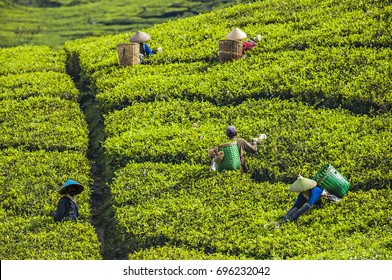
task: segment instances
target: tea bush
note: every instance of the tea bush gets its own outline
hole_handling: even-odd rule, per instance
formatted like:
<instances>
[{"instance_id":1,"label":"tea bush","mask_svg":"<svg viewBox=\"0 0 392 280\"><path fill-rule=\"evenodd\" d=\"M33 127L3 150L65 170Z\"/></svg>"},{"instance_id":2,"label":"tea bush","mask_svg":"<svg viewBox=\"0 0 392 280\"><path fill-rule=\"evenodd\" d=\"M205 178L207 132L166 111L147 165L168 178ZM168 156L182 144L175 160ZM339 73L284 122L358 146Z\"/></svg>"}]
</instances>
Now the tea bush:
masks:
<instances>
[{"instance_id":1,"label":"tea bush","mask_svg":"<svg viewBox=\"0 0 392 280\"><path fill-rule=\"evenodd\" d=\"M386 1L347 1L338 4L333 1L321 0L311 4L307 1L294 1L289 4L278 1L261 1L223 9L218 16L213 12L161 24L146 30L152 37L150 45L161 45L164 51L149 58L147 65L140 65L118 72L116 45L129 40L129 33L95 39L75 41L65 44L64 49L72 59L71 65L81 69L80 80L95 90L102 107L106 111L128 106L136 101L168 100L172 98L195 100L207 100L219 105L237 104L248 98L295 98L313 105L331 108L343 107L357 113L388 112L391 108L391 96L390 61L391 57L390 40L390 26L384 21L390 17L391 10ZM234 63L221 65L218 60L218 43L236 25L250 35L263 34L263 40L247 54L247 58ZM196 66L192 72L188 72L189 66L185 67L183 74L177 64L203 64L202 68Z\"/></svg>"},{"instance_id":2,"label":"tea bush","mask_svg":"<svg viewBox=\"0 0 392 280\"><path fill-rule=\"evenodd\" d=\"M114 167L123 166L129 161L142 162L148 161L172 163L191 163L208 164L207 150L229 139L224 134L227 124L235 124L241 137L249 140L263 132L269 136L268 140L259 145L258 155L247 157L246 162L255 179L259 180L291 182L300 173L309 176L325 163L329 162L350 180L354 189L383 188L390 186L392 175L389 167L391 159L392 122L389 115L373 117L363 116L354 116L345 110L318 110L300 103L275 100L249 100L235 107L217 107L206 102L173 101L169 102L160 102L140 103L109 114L105 118L105 127L108 138L103 144L107 154Z\"/></svg>"},{"instance_id":3,"label":"tea bush","mask_svg":"<svg viewBox=\"0 0 392 280\"><path fill-rule=\"evenodd\" d=\"M165 246L155 248L151 248L143 250L130 254L129 255L129 260L243 260L248 258L242 256L236 256L218 253L206 254L198 249L190 248L191 249L186 248L167 245L163 245Z\"/></svg>"},{"instance_id":4,"label":"tea bush","mask_svg":"<svg viewBox=\"0 0 392 280\"><path fill-rule=\"evenodd\" d=\"M341 106L357 113L367 113L374 109L386 112L392 103L390 89L392 82L388 74L391 70L390 61L392 53L391 49L355 49L343 48L316 48L299 51L281 51L277 53L253 55L249 59L226 65L217 64L201 67L197 63L190 73L186 67L181 74L181 68L176 65L171 67L158 65L154 67L162 71L158 74L151 74L146 77L144 71L130 70L126 72L112 71L116 74L106 74L97 81L100 87L97 97L103 110L107 111L127 106L137 101L169 100L173 98L178 98L192 100L205 100L218 105L238 104L249 98L269 98L273 97L288 98L294 98L320 107L335 108ZM109 86L107 80L114 81L113 86ZM146 70L150 70L152 66L146 66Z\"/></svg>"},{"instance_id":5,"label":"tea bush","mask_svg":"<svg viewBox=\"0 0 392 280\"><path fill-rule=\"evenodd\" d=\"M0 75L19 74L28 72L47 71L65 72L65 68L64 66L66 58L64 51L56 51L47 46L18 46L20 47L6 48L0 48Z\"/></svg>"},{"instance_id":6,"label":"tea bush","mask_svg":"<svg viewBox=\"0 0 392 280\"><path fill-rule=\"evenodd\" d=\"M324 202L323 208L311 210L295 223L290 223L276 230L274 221L279 221L295 200L296 193L290 194L287 190L288 184L255 183L249 176L230 171L230 172L212 175L206 171L201 171L203 166L142 163L144 164L131 164L118 171L111 187L114 198L116 217L127 236L137 244L136 256L150 258L150 254L158 251L163 253L154 256L161 258L176 258L172 253L171 246L183 246L204 252L206 256L194 256L198 258L219 258L218 253L233 256L260 259L387 259L391 257L390 238L392 220L386 208L391 198L389 189L351 192L339 203ZM377 204L372 203L373 199L377 199ZM136 257L131 253L130 258Z\"/></svg>"},{"instance_id":7,"label":"tea bush","mask_svg":"<svg viewBox=\"0 0 392 280\"><path fill-rule=\"evenodd\" d=\"M57 97L74 101L76 102L79 96L79 93L75 87L71 78L67 74L51 71L42 71L40 72L31 72L19 74L9 74L0 76L0 99L13 99L18 98L23 99L34 96Z\"/></svg>"},{"instance_id":8,"label":"tea bush","mask_svg":"<svg viewBox=\"0 0 392 280\"><path fill-rule=\"evenodd\" d=\"M10 260L98 260L102 259L99 250L99 242L94 229L88 222L77 222L67 221L63 223L54 223L51 218L40 216L35 216L25 217L5 215L0 209L1 220L0 225L0 230L1 234L0 241L1 246L0 251L0 258Z\"/></svg>"},{"instance_id":9,"label":"tea bush","mask_svg":"<svg viewBox=\"0 0 392 280\"><path fill-rule=\"evenodd\" d=\"M145 64L124 68L118 65L116 45L129 40L131 33L127 33L67 42L62 50L54 56L45 56L29 69L14 56L1 62L7 76L2 87L7 97L0 101L1 144L3 159L0 164L6 170L15 170L16 179L6 171L0 174L0 180L11 184L1 192L2 206L0 215L9 217L2 226L2 244L6 244L0 253L7 258L21 258L21 248L10 240L20 240L20 244L32 243L24 258L58 258L81 259L98 258L98 242L89 224L88 192L81 197L84 218L78 223L55 224L49 221L55 198L53 193L48 201L32 205L32 198L42 192L47 194L64 179L64 173L80 176L84 184L89 184L85 155L87 150L87 127L75 102L51 97L34 97L16 101L11 96L20 92L7 89L20 87L17 79L35 79L40 71L63 72L55 65L65 57L66 69L80 88L86 91L102 114L105 134L102 144L105 155L101 163L115 173L106 183L111 192L108 201L114 212L114 227L108 234L114 241L110 250L123 253L129 259L386 259L392 258L391 235L392 221L389 209L391 198L391 77L390 16L392 11L388 1L365 0L361 1L305 0L282 1L272 0L239 5L190 18L167 22L144 30L151 35L150 47L162 46L164 51L149 58ZM320 210L315 207L295 222L276 227L277 223L295 201L297 194L288 192L287 188L300 174L311 178L324 163L330 163L351 182L349 192L340 203L324 203ZM208 149L227 140L224 132L227 124L234 124L246 140L265 132L269 138L258 146L258 154L246 156L247 173L234 172L208 173ZM262 34L263 40L241 60L223 64L218 60L218 42L234 27L239 27L250 36ZM62 245L59 235L78 236L84 229L86 234L77 245L78 252L70 248L62 254L56 250ZM34 246L52 248L53 253L33 251ZM33 88L42 86L34 83L20 98L25 98ZM48 184L43 179L59 170ZM19 229L27 234L20 239L15 234ZM35 183L29 191L24 190L30 181ZM46 237L58 238L51 245ZM15 54L22 49L13 49L7 54ZM39 47L36 52L51 53ZM39 232L36 240L31 232ZM89 252L82 257L84 247ZM60 87L54 86L54 95ZM26 162L20 159L28 154ZM23 218L29 221L21 226Z\"/></svg>"},{"instance_id":10,"label":"tea bush","mask_svg":"<svg viewBox=\"0 0 392 280\"><path fill-rule=\"evenodd\" d=\"M50 151L60 151L71 150L80 152L84 155L87 151L88 145L88 139L87 124L81 111L78 104L75 102L57 98L37 97L33 97L20 101L14 99L0 100L0 121L2 124L0 130L0 148L15 147L22 147L31 150L35 150L44 149Z\"/></svg>"}]
</instances>

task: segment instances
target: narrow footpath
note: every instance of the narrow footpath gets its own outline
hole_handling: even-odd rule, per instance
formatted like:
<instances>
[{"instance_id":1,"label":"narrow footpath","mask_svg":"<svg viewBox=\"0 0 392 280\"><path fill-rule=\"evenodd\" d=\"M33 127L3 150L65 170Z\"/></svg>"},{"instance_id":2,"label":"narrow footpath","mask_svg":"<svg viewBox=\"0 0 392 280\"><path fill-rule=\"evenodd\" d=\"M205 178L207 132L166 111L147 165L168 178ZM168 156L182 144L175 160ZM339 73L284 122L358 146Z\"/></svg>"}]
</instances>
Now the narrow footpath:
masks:
<instances>
[{"instance_id":1,"label":"narrow footpath","mask_svg":"<svg viewBox=\"0 0 392 280\"><path fill-rule=\"evenodd\" d=\"M110 260L117 259L127 259L127 252L119 248L127 248L121 245L121 240L118 240L119 234L116 233L117 228L115 222L114 213L112 207L112 198L108 185L111 181L113 177L113 172L107 167L103 148L101 144L105 139L104 124L103 116L95 99L95 93L88 93L81 91L84 89L78 89L82 94L80 102L80 107L84 114L87 122L89 131L89 146L87 155L91 168L91 176L94 182L92 187L91 200L91 224L95 227L101 246L101 253L104 259Z\"/></svg>"},{"instance_id":2,"label":"narrow footpath","mask_svg":"<svg viewBox=\"0 0 392 280\"><path fill-rule=\"evenodd\" d=\"M91 224L95 227L98 238L101 244L101 254L103 258L107 260L122 259L127 260L129 251L126 241L120 239L121 235L118 232L112 204L112 198L109 185L113 177L113 172L108 166L102 144L106 137L104 129L104 119L101 111L95 98L96 93L88 90L88 86L85 82L81 82L81 68L79 64L79 59L76 53L67 54L66 65L65 65L67 74L71 77L75 85L81 96L79 101L80 109L84 113L88 126L89 145L87 155L91 167L90 171L93 181L90 204L91 206Z\"/></svg>"}]
</instances>

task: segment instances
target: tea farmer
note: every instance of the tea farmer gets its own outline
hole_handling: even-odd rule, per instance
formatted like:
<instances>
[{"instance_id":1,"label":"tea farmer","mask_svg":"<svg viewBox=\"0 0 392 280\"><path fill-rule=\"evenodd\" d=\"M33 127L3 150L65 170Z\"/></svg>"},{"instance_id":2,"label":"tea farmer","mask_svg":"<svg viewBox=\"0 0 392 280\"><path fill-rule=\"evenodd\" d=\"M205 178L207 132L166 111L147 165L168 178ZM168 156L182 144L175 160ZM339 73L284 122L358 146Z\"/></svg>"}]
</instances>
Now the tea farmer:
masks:
<instances>
[{"instance_id":1,"label":"tea farmer","mask_svg":"<svg viewBox=\"0 0 392 280\"><path fill-rule=\"evenodd\" d=\"M250 39L242 42L242 54L244 55L245 52L250 49L255 47L257 43L261 41L261 36L260 34ZM247 38L247 34L241 30L237 28L235 28L228 34L227 34L226 38L230 40L239 40L239 41L243 40Z\"/></svg>"},{"instance_id":2,"label":"tea farmer","mask_svg":"<svg viewBox=\"0 0 392 280\"><path fill-rule=\"evenodd\" d=\"M79 216L78 210L78 206L74 198L74 196L81 193L85 188L79 183L75 181L71 180L67 180L67 181L62 187L59 191L61 195L54 218L54 222L59 222L63 220L76 220Z\"/></svg>"},{"instance_id":3,"label":"tea farmer","mask_svg":"<svg viewBox=\"0 0 392 280\"><path fill-rule=\"evenodd\" d=\"M341 200L338 197L330 193L318 186L316 181L311 179L305 178L299 175L297 180L289 187L289 191L295 192L299 192L299 193L295 202L291 209L290 208L283 218L281 223L282 225L288 221L294 221L299 218L303 214L305 213L315 205L321 206L321 198L324 197L331 201L338 202Z\"/></svg>"},{"instance_id":4,"label":"tea farmer","mask_svg":"<svg viewBox=\"0 0 392 280\"><path fill-rule=\"evenodd\" d=\"M160 47L157 49L152 50L146 42L151 38L149 34L148 34L144 32L138 31L130 38L130 42L137 43L139 43L140 47L140 63L143 63L144 61L144 57L149 57L147 56L153 55L159 52L162 52L162 48Z\"/></svg>"},{"instance_id":5,"label":"tea farmer","mask_svg":"<svg viewBox=\"0 0 392 280\"><path fill-rule=\"evenodd\" d=\"M240 156L240 161L241 163L240 168L241 172L245 170L245 152L256 153L257 151L257 144L268 137L264 134L262 134L257 138L253 138L250 143L246 140L242 138L237 138L237 130L235 126L231 125L226 128L226 136L229 138L230 142L237 142L237 145ZM209 150L208 155L212 160L210 168L210 171L215 171L215 164L221 162L225 154L221 150L220 152L218 147L215 147Z\"/></svg>"}]
</instances>

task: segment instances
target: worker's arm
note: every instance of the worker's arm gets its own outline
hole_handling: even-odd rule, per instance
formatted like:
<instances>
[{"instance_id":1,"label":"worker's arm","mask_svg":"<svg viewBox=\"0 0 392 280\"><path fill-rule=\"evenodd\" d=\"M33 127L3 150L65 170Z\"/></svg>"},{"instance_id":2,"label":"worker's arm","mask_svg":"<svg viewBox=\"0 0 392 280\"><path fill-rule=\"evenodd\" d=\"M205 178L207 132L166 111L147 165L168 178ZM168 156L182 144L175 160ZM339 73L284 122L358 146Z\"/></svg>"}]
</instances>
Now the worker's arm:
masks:
<instances>
[{"instance_id":1,"label":"worker's arm","mask_svg":"<svg viewBox=\"0 0 392 280\"><path fill-rule=\"evenodd\" d=\"M154 53L151 49L148 44L145 44L144 46L146 55L148 56L149 55L153 55Z\"/></svg>"},{"instance_id":2,"label":"worker's arm","mask_svg":"<svg viewBox=\"0 0 392 280\"><path fill-rule=\"evenodd\" d=\"M68 202L66 198L61 198L58 203L58 204L56 212L54 216L54 221L57 222L61 222L64 217L66 212L67 202Z\"/></svg>"},{"instance_id":3,"label":"worker's arm","mask_svg":"<svg viewBox=\"0 0 392 280\"><path fill-rule=\"evenodd\" d=\"M319 200L323 192L323 188L322 190L321 188L317 186L310 190L308 201L307 201L310 206L313 206L315 202Z\"/></svg>"},{"instance_id":4,"label":"worker's arm","mask_svg":"<svg viewBox=\"0 0 392 280\"><path fill-rule=\"evenodd\" d=\"M244 52L256 46L256 43L252 41L246 41L248 42L243 42L243 52Z\"/></svg>"},{"instance_id":5,"label":"worker's arm","mask_svg":"<svg viewBox=\"0 0 392 280\"><path fill-rule=\"evenodd\" d=\"M242 138L239 138L237 144L240 150L244 150L248 152L255 153L257 152L257 142L253 140L249 144L249 142Z\"/></svg>"},{"instance_id":6,"label":"worker's arm","mask_svg":"<svg viewBox=\"0 0 392 280\"><path fill-rule=\"evenodd\" d=\"M218 154L218 148L216 147L212 148L208 151L208 157L212 159Z\"/></svg>"}]
</instances>

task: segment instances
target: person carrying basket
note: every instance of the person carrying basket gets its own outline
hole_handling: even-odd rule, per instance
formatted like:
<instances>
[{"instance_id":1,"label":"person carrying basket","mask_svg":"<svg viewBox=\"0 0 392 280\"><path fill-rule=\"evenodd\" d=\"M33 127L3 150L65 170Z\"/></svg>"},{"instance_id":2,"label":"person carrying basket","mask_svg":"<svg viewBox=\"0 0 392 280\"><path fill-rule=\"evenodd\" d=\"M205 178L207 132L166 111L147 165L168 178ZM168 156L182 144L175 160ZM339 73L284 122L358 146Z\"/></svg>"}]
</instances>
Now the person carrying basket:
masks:
<instances>
[{"instance_id":1,"label":"person carrying basket","mask_svg":"<svg viewBox=\"0 0 392 280\"><path fill-rule=\"evenodd\" d=\"M140 48L140 63L143 64L144 62L144 58L148 57L157 53L162 52L162 48L160 47L156 49L151 49L147 43L146 42L150 40L151 36L150 35L146 33L141 31L137 31L130 39L131 44L132 43L138 43Z\"/></svg>"},{"instance_id":2,"label":"person carrying basket","mask_svg":"<svg viewBox=\"0 0 392 280\"><path fill-rule=\"evenodd\" d=\"M219 170L217 171L228 170L233 170L240 169L242 173L245 169L245 152L256 153L257 151L257 144L268 137L264 134L262 134L257 138L253 138L250 143L246 140L242 138L237 138L237 130L235 126L231 125L226 128L226 134L230 141L230 142L224 144L210 149L208 153L209 158L211 158L211 165L209 170L212 171Z\"/></svg>"},{"instance_id":3,"label":"person carrying basket","mask_svg":"<svg viewBox=\"0 0 392 280\"><path fill-rule=\"evenodd\" d=\"M256 36L247 40L246 41L247 35L247 34L241 30L237 28L234 28L231 32L226 35L226 38L229 40L237 40L242 42L242 55L244 56L246 51L251 49L255 47L257 44L257 43L261 41L262 37L259 33L257 36Z\"/></svg>"},{"instance_id":4,"label":"person carrying basket","mask_svg":"<svg viewBox=\"0 0 392 280\"><path fill-rule=\"evenodd\" d=\"M335 202L339 202L348 190L349 183L329 164L322 167L313 179L304 178L300 174L296 181L289 187L289 191L295 192L299 192L296 200L294 204L282 219L281 225L285 224L288 221L295 221L303 214L312 208L313 205L321 207L321 198L325 198L329 201ZM340 181L335 180L332 185L328 180L325 180L326 174L325 168L329 173L331 170L335 171L335 178L341 178Z\"/></svg>"}]
</instances>

